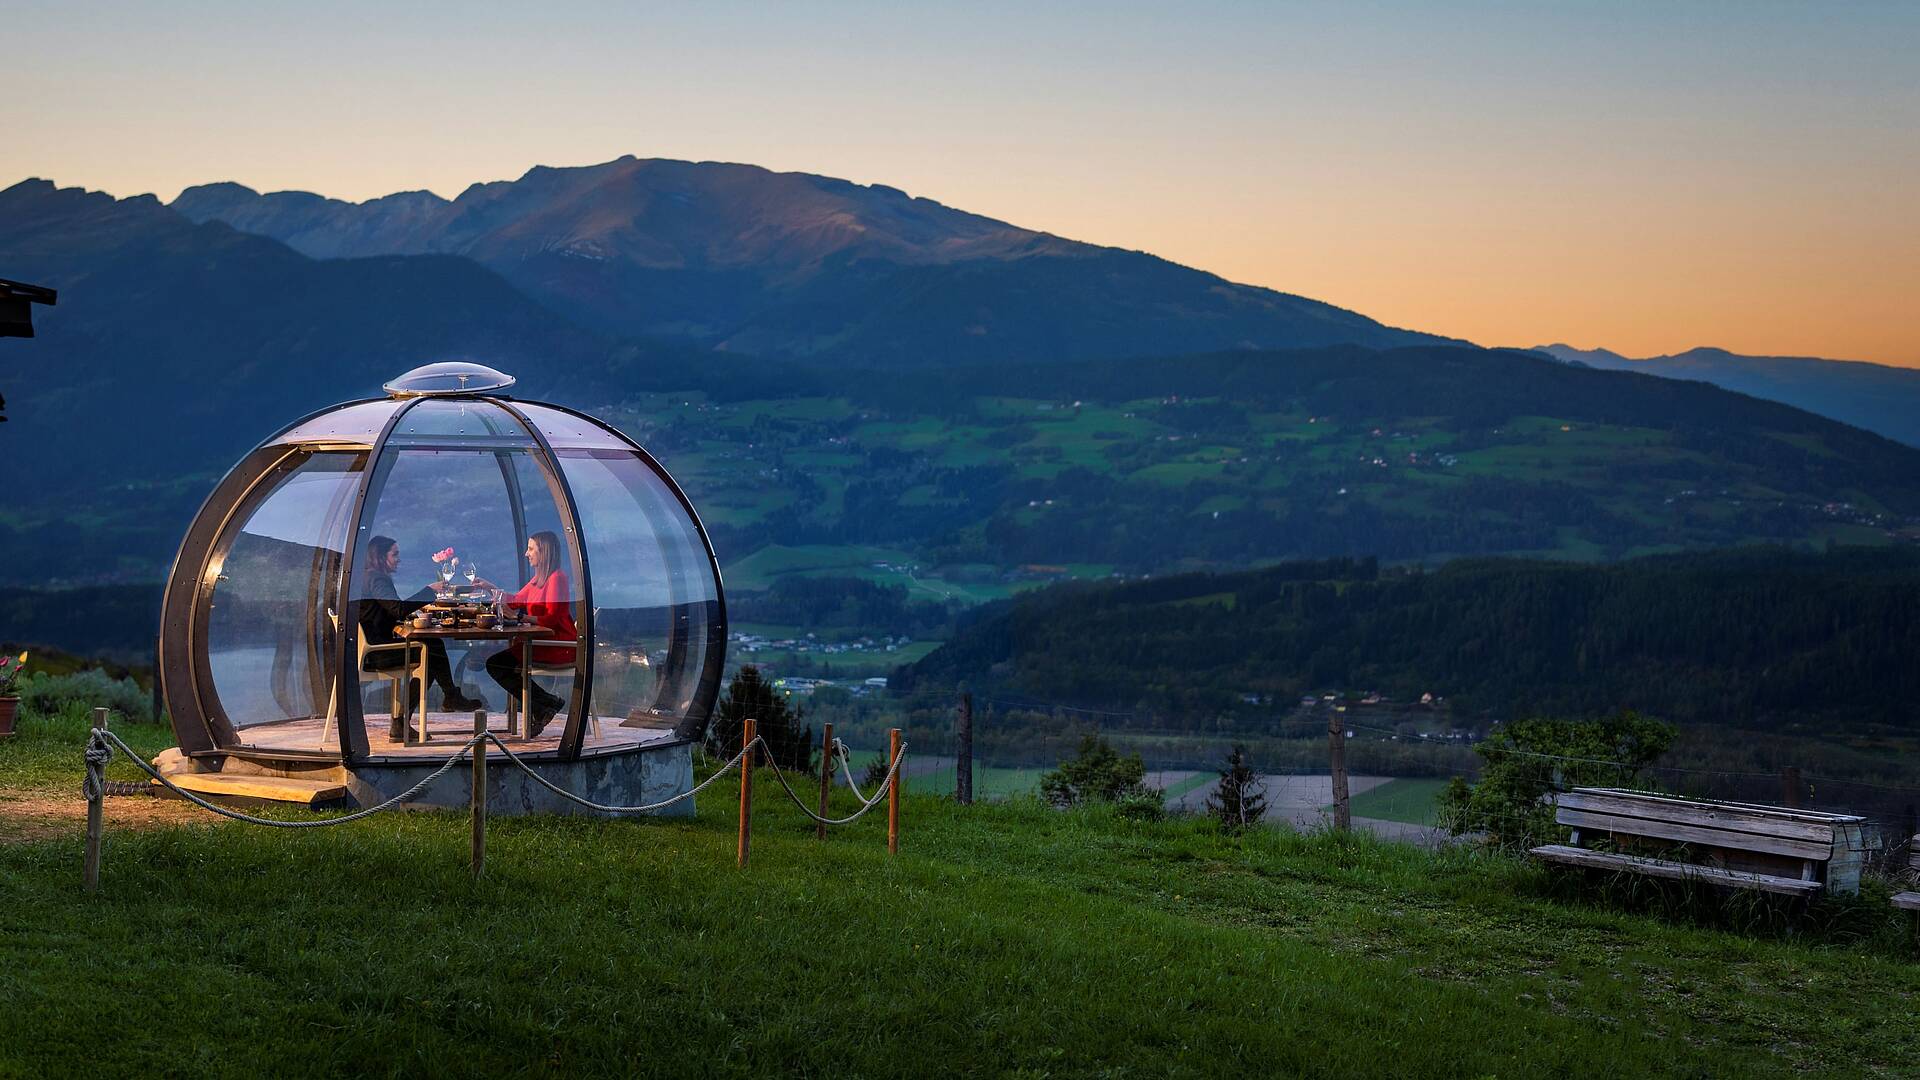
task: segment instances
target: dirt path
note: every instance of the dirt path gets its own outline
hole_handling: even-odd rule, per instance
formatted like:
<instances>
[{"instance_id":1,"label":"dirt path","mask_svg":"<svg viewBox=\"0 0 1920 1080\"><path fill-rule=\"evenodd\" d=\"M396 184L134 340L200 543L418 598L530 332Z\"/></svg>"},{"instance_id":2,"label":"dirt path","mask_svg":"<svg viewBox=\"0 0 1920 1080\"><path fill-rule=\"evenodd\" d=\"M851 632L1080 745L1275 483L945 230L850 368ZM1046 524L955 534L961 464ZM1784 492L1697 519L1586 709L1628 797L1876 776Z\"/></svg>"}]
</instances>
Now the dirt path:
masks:
<instances>
[{"instance_id":1,"label":"dirt path","mask_svg":"<svg viewBox=\"0 0 1920 1080\"><path fill-rule=\"evenodd\" d=\"M77 790L37 789L33 790L0 790L0 843L15 843L66 837L78 838L84 833L87 803ZM134 827L141 828L214 820L212 816L183 801L142 796L109 797L105 802L105 824L107 829Z\"/></svg>"}]
</instances>

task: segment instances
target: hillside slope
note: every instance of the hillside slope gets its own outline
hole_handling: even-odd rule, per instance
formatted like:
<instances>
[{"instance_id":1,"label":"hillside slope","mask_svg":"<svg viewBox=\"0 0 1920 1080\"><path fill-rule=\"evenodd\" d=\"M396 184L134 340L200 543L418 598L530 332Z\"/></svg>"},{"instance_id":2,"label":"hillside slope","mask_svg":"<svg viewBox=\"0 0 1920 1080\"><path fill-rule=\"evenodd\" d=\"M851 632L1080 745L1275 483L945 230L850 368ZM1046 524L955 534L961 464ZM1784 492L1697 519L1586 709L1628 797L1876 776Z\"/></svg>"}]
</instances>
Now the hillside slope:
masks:
<instances>
[{"instance_id":1,"label":"hillside slope","mask_svg":"<svg viewBox=\"0 0 1920 1080\"><path fill-rule=\"evenodd\" d=\"M729 562L765 544L878 544L909 548L924 563L1098 565L1131 573L1343 554L1426 560L1471 553L1530 552L1588 558L1763 540L1883 542L1920 519L1920 451L1819 417L1702 384L1570 367L1529 354L1437 347L1378 352L1356 348L1219 354L1127 361L818 377L805 396L779 399L742 384L708 399L644 396L616 417L662 452L696 493Z\"/></svg>"},{"instance_id":2,"label":"hillside slope","mask_svg":"<svg viewBox=\"0 0 1920 1080\"><path fill-rule=\"evenodd\" d=\"M1384 346L1440 341L1436 336L1395 329L1318 301L1231 282L1145 254L1075 242L965 212L891 188L736 164L624 158L590 167L532 169L516 180L473 185L452 201L418 191L355 204L298 192L260 194L231 182L186 189L171 205L194 221L217 220L279 239L316 258L447 252L472 257L556 309L607 331L682 339L729 351L808 357L872 367L1086 358L1233 347L1294 347L1344 343Z\"/></svg>"},{"instance_id":3,"label":"hillside slope","mask_svg":"<svg viewBox=\"0 0 1920 1080\"><path fill-rule=\"evenodd\" d=\"M60 289L60 304L39 320L39 337L0 353L0 380L8 399L10 420L3 429L10 495L0 516L0 577L37 582L68 575L106 577L132 569L149 579L171 554L193 508L218 476L249 447L283 424L331 403L377 392L382 381L424 362L463 356L514 371L534 394L564 388L571 369L605 366L612 349L606 340L577 329L470 260L445 255L320 261L218 223L195 225L149 198L124 199L29 180L0 192L0 262L10 273Z\"/></svg>"},{"instance_id":4,"label":"hillside slope","mask_svg":"<svg viewBox=\"0 0 1920 1080\"><path fill-rule=\"evenodd\" d=\"M931 655L895 675L900 689L973 685L1099 708L1140 710L1170 723L1210 731L1219 717L1240 717L1250 731L1283 714L1301 694L1362 687L1408 702L1430 692L1451 699L1456 715L1511 719L1531 715L1599 715L1630 707L1683 724L1716 723L1761 728L1820 722L1828 735L1873 728L1917 732L1908 703L1920 695L1920 552L1843 549L1823 555L1752 549L1593 566L1512 560L1459 560L1431 574L1380 574L1372 563L1299 563L1229 575L1188 575L1135 583L1055 587L991 608ZM1270 699L1250 707L1246 694Z\"/></svg>"},{"instance_id":5,"label":"hillside slope","mask_svg":"<svg viewBox=\"0 0 1920 1080\"><path fill-rule=\"evenodd\" d=\"M1917 984L1903 922L1876 885L1856 904L1820 902L1794 933L1710 929L1621 908L1513 858L1381 844L1360 836L1261 829L1235 838L1200 820L1140 824L1095 808L1060 813L1033 801L963 807L929 795L906 798L900 854L888 856L879 811L821 841L765 775L748 868L734 865L735 814L723 782L694 819L495 818L480 880L468 875L465 815L414 811L299 832L222 823L138 829L124 799L111 800L100 897L77 903L79 744L87 720L78 713L0 744L0 881L12 906L0 944L0 1074L31 1076L172 1074L252 1076L262 1060L338 1075L801 1076L1767 1076L1798 1072L1894 1079L1920 1068L1907 1000ZM27 794L74 808L28 843L10 833ZM43 791L6 790L30 754L65 763ZM832 812L855 809L841 786Z\"/></svg>"},{"instance_id":6,"label":"hillside slope","mask_svg":"<svg viewBox=\"0 0 1920 1080\"><path fill-rule=\"evenodd\" d=\"M1715 348L1697 348L1678 354L1634 359L1603 349L1585 350L1560 344L1537 347L1535 351L1598 368L1633 371L1673 378L1698 380L1749 395L1782 402L1871 431L1913 446L1920 446L1920 370L1861 362L1805 357L1759 356L1742 355Z\"/></svg>"}]
</instances>

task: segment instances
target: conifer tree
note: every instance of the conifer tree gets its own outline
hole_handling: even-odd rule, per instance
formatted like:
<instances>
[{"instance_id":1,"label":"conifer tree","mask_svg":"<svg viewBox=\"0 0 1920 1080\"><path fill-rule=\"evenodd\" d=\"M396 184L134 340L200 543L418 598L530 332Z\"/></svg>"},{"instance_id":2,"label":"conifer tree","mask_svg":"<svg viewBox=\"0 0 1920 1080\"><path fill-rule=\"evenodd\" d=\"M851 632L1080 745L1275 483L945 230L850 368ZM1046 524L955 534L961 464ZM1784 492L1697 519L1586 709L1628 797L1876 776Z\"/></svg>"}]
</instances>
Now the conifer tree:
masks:
<instances>
[{"instance_id":1,"label":"conifer tree","mask_svg":"<svg viewBox=\"0 0 1920 1080\"><path fill-rule=\"evenodd\" d=\"M725 762L740 752L743 721L749 717L755 718L760 736L764 738L773 761L784 771L810 773L815 766L812 725L801 726L805 711L789 707L784 693L765 681L756 667L749 665L741 668L733 678L709 728L708 749Z\"/></svg>"},{"instance_id":2,"label":"conifer tree","mask_svg":"<svg viewBox=\"0 0 1920 1080\"><path fill-rule=\"evenodd\" d=\"M1245 745L1235 744L1229 753L1214 792L1207 798L1207 808L1228 832L1238 832L1258 823L1268 806L1263 782L1249 765Z\"/></svg>"}]
</instances>

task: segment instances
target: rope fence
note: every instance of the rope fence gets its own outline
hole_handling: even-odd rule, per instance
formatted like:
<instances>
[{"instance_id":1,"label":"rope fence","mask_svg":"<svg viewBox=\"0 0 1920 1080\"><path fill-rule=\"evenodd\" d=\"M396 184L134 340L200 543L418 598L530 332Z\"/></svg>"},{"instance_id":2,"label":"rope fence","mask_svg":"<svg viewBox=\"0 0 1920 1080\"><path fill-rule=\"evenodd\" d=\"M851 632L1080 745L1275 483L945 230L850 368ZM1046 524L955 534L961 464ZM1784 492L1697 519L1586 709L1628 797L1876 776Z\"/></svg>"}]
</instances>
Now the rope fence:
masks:
<instances>
[{"instance_id":1,"label":"rope fence","mask_svg":"<svg viewBox=\"0 0 1920 1080\"><path fill-rule=\"evenodd\" d=\"M324 818L293 820L258 816L215 803L173 781L107 727L107 709L96 709L84 754L85 775L81 789L88 802L87 844L83 877L87 892L97 891L102 843L104 797L151 789L104 777L116 749L156 783L192 805L233 821L273 828L310 829L342 825L395 809L416 799L465 759L472 769L473 875L479 877L484 868L487 744L495 745L508 762L555 796L596 812L615 815L653 813L694 797L737 767L741 769L741 816L739 824L739 866L746 866L749 847L754 757L759 752L790 800L818 827L822 839L827 827L852 824L884 800L889 803L889 853L897 853L898 843L901 765L907 748L898 729L892 729L889 765L880 787L869 798L852 781L847 746L828 732L822 746L823 762L818 812L808 806L791 785L753 719L745 720L741 749L732 759L690 789L656 802L625 806L599 803L564 788L543 775L486 726L485 711L475 713L475 733L450 754L438 767L406 790L374 806ZM830 758L837 757L846 771L847 785L858 801L858 810L840 818L825 815L832 778Z\"/></svg>"}]
</instances>

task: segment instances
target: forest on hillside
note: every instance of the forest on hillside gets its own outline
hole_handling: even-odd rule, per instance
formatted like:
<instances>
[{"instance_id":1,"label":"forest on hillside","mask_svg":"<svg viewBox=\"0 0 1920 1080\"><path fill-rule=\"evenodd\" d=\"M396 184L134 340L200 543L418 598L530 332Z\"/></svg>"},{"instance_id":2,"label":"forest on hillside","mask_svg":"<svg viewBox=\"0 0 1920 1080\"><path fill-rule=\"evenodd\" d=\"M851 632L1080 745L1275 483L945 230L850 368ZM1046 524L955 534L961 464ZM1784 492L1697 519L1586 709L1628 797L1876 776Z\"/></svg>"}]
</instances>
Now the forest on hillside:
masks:
<instances>
[{"instance_id":1,"label":"forest on hillside","mask_svg":"<svg viewBox=\"0 0 1920 1080\"><path fill-rule=\"evenodd\" d=\"M1456 718L1504 719L1533 714L1587 717L1629 708L1684 724L1711 723L1763 730L1912 731L1920 685L1920 552L1845 547L1822 553L1752 548L1588 565L1513 559L1458 560L1437 571L1380 570L1372 560L1302 562L1242 573L1183 575L1143 582L1061 585L978 610L945 646L895 675L895 688L909 693L959 685L1153 717L1157 727L1204 729L1278 713L1304 694L1377 692L1400 702L1438 693Z\"/></svg>"}]
</instances>

